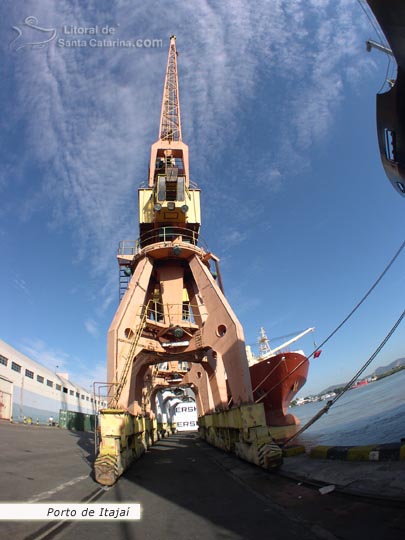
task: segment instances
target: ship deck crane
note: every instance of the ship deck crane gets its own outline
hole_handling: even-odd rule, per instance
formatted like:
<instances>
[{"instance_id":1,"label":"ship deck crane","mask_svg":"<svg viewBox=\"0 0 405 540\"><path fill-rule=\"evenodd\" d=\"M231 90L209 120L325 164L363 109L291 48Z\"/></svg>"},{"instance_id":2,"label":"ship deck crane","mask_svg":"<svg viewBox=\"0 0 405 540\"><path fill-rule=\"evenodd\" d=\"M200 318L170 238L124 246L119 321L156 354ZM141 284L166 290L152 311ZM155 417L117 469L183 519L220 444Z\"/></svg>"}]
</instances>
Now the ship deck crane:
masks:
<instances>
[{"instance_id":1,"label":"ship deck crane","mask_svg":"<svg viewBox=\"0 0 405 540\"><path fill-rule=\"evenodd\" d=\"M264 355L260 357L260 361L269 359L273 356L278 352L292 344L300 339L309 333L314 332L315 328L314 327L310 327L289 340L283 343L279 346L273 349L269 348L268 352Z\"/></svg>"}]
</instances>

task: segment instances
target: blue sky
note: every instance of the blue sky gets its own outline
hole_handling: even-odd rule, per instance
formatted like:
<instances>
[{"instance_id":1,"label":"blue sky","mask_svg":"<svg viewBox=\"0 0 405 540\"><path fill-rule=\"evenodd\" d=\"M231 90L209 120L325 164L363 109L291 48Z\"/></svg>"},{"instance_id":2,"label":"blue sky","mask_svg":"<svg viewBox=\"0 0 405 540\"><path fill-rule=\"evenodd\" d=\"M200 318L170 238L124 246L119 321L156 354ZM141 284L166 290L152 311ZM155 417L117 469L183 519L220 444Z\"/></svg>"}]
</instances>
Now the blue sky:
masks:
<instances>
[{"instance_id":1,"label":"blue sky","mask_svg":"<svg viewBox=\"0 0 405 540\"><path fill-rule=\"evenodd\" d=\"M183 137L190 147L191 178L202 188L202 236L211 250L221 258L225 291L245 330L246 342L254 347L261 325L273 338L315 326L317 331L298 344L308 352L334 329L371 285L404 240L404 202L387 181L380 162L375 130L375 95L384 84L388 57L375 51L366 53L365 39L379 40L357 0L342 0L181 2L173 1L169 10L163 2L116 2L16 1L1 2L2 49L0 98L3 105L0 156L0 247L2 258L0 269L0 338L51 368L68 371L72 379L88 387L93 380L105 380L106 333L118 303L118 272L115 257L119 240L137 238L137 187L147 176L150 145L156 141L169 36L177 34ZM404 253L367 302L312 363L303 395L319 391L331 384L349 379L371 354L404 309ZM75 39L63 27L112 27L114 39L141 40L141 47L61 46L57 39ZM405 326L401 326L375 362L375 367L405 355ZM54 29L57 37L39 49L21 45L51 36ZM24 26L25 17L35 17L43 33ZM152 39L163 40L163 47L147 47ZM24 30L20 38L13 26Z\"/></svg>"}]
</instances>

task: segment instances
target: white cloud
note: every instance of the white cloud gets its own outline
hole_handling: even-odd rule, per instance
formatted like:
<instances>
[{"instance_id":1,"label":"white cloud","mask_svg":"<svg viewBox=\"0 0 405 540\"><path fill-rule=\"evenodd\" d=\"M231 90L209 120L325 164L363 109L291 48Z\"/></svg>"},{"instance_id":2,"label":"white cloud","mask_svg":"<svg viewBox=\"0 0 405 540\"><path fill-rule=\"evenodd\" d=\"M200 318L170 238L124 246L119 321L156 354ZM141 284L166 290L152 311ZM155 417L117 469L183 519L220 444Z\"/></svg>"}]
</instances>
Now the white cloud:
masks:
<instances>
[{"instance_id":1,"label":"white cloud","mask_svg":"<svg viewBox=\"0 0 405 540\"><path fill-rule=\"evenodd\" d=\"M266 186L267 188L272 190L272 192L276 192L280 190L282 185L283 176L279 168L271 166L268 162L267 165L263 164L263 174L259 176L256 182L261 186Z\"/></svg>"},{"instance_id":2,"label":"white cloud","mask_svg":"<svg viewBox=\"0 0 405 540\"><path fill-rule=\"evenodd\" d=\"M97 324L94 320L90 319L87 319L84 323L84 324L86 331L94 337L97 337L99 334L99 332Z\"/></svg>"},{"instance_id":3,"label":"white cloud","mask_svg":"<svg viewBox=\"0 0 405 540\"><path fill-rule=\"evenodd\" d=\"M272 140L274 163L265 183L276 190L286 173L308 165L310 147L327 135L341 104L344 86L355 70L369 70L372 61L365 60L358 36L366 21L359 7L350 0L324 1L318 0L289 2L264 0L252 3L240 0L220 2L214 9L207 0L191 4L176 1L164 17L156 17L153 5L136 6L131 2L119 2L108 15L93 6L45 1L35 5L35 15L43 26L61 28L65 24L83 26L112 22L119 25L117 38L164 37L167 46L167 28L176 28L185 20L192 32L181 31L178 38L180 82L184 138L191 143L191 149L204 149L192 157L195 170L202 173L204 159L228 143L243 129L239 122L241 106L249 99L255 99L259 92L258 83L262 72L281 85L283 96L277 118L283 118L282 124L268 127L275 133ZM35 160L44 174L40 185L28 185L20 213L27 219L38 209L49 208L49 220L54 225L71 226L76 240L78 260L91 259L95 271L107 283L115 271L113 255L118 239L137 236L136 209L136 187L146 177L149 146L157 136L161 97L167 49L60 49L54 43L42 50L23 50L10 54L9 63L17 82L16 105L9 119L10 123L18 119L26 121L25 139L27 159ZM25 3L15 2L12 24L16 24L29 14ZM258 178L263 162L259 159L249 169L249 175ZM105 287L101 303L108 305L111 301L111 291ZM231 234L230 241L242 241Z\"/></svg>"},{"instance_id":4,"label":"white cloud","mask_svg":"<svg viewBox=\"0 0 405 540\"><path fill-rule=\"evenodd\" d=\"M93 383L95 382L102 383L106 382L107 378L106 369L106 364L98 362L99 363L92 364L90 369L89 365L80 364L78 369L73 373L71 374L70 379L77 384L88 390L93 391ZM101 395L105 395L105 390L103 390Z\"/></svg>"},{"instance_id":5,"label":"white cloud","mask_svg":"<svg viewBox=\"0 0 405 540\"><path fill-rule=\"evenodd\" d=\"M33 360L38 362L50 369L54 371L59 371L62 369L66 369L68 365L70 357L69 355L57 349L50 349L45 342L39 339L34 340L26 340L21 346L22 351Z\"/></svg>"},{"instance_id":6,"label":"white cloud","mask_svg":"<svg viewBox=\"0 0 405 540\"><path fill-rule=\"evenodd\" d=\"M232 230L227 232L225 230L223 235L224 239L224 246L227 250L236 246L243 242L246 238L246 233L242 231L236 230Z\"/></svg>"},{"instance_id":7,"label":"white cloud","mask_svg":"<svg viewBox=\"0 0 405 540\"><path fill-rule=\"evenodd\" d=\"M75 357L57 348L50 347L47 343L40 339L32 340L27 339L20 345L20 349L30 358L51 370L59 373L64 372L68 373L70 381L79 385L88 390L93 382L103 382L107 379L105 362L91 362L82 360L81 358Z\"/></svg>"},{"instance_id":8,"label":"white cloud","mask_svg":"<svg viewBox=\"0 0 405 540\"><path fill-rule=\"evenodd\" d=\"M17 275L13 279L13 281L15 288L23 294L32 302L32 296L30 292L27 284L25 280ZM1 231L0 234L1 236Z\"/></svg>"}]
</instances>

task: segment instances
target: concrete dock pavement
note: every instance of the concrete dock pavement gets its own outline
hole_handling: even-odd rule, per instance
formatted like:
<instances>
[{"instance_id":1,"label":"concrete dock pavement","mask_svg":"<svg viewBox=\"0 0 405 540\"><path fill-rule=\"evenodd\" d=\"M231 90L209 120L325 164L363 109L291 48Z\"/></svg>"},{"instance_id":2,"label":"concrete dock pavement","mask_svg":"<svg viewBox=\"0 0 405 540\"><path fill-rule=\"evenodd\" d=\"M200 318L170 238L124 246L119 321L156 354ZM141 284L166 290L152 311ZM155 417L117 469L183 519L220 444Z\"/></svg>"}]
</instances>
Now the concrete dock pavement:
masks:
<instances>
[{"instance_id":1,"label":"concrete dock pavement","mask_svg":"<svg viewBox=\"0 0 405 540\"><path fill-rule=\"evenodd\" d=\"M274 540L314 539L331 540L357 540L365 535L370 540L384 539L397 540L405 538L405 520L404 503L399 495L381 500L367 499L335 490L323 496L318 488L343 478L346 486L362 477L378 478L371 487L376 495L395 474L401 486L403 463L366 463L368 473L362 471L361 463L345 463L327 462L320 477L321 463L306 456L287 457L279 473L266 471L210 446L193 433L183 433L161 440L127 470L115 485L99 494L97 503L140 503L142 520L138 522L105 521L101 522L63 522L64 528L49 534L49 522L0 522L0 537L22 540L56 539L95 540L163 539L168 540L194 539L243 540L270 537ZM1 502L83 502L100 487L92 477L92 435L36 426L11 426L0 423L0 450L3 464L0 468ZM350 465L345 474L336 467ZM381 470L381 476L373 474Z\"/></svg>"},{"instance_id":2,"label":"concrete dock pavement","mask_svg":"<svg viewBox=\"0 0 405 540\"><path fill-rule=\"evenodd\" d=\"M391 500L405 503L405 461L371 461L328 459L317 458L311 457L310 453L304 453L284 458L280 474L292 480L306 482L316 487L332 486L339 492L382 500Z\"/></svg>"}]
</instances>

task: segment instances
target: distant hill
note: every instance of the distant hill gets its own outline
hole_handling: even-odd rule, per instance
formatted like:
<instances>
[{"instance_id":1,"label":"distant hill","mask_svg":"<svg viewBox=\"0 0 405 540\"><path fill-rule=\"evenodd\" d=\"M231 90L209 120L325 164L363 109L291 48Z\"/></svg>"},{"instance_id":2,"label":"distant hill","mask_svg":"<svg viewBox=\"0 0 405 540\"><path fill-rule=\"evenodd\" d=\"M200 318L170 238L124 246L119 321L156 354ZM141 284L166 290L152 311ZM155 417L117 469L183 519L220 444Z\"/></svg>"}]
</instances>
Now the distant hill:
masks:
<instances>
[{"instance_id":1,"label":"distant hill","mask_svg":"<svg viewBox=\"0 0 405 540\"><path fill-rule=\"evenodd\" d=\"M334 389L344 387L347 383L348 382L343 382L341 383L337 383L332 385L318 393L318 395L322 395L328 393Z\"/></svg>"},{"instance_id":2,"label":"distant hill","mask_svg":"<svg viewBox=\"0 0 405 540\"><path fill-rule=\"evenodd\" d=\"M396 360L387 365L376 368L369 376L374 375L378 376L388 371L397 367L405 365L405 358L400 358Z\"/></svg>"},{"instance_id":3,"label":"distant hill","mask_svg":"<svg viewBox=\"0 0 405 540\"><path fill-rule=\"evenodd\" d=\"M388 371L397 367L405 365L405 358L399 358L388 364L377 368L372 372L360 378L365 378L373 376L379 376ZM320 395L327 393L336 388L344 387L347 383L346 381L341 383L337 383L332 385L317 394Z\"/></svg>"}]
</instances>

